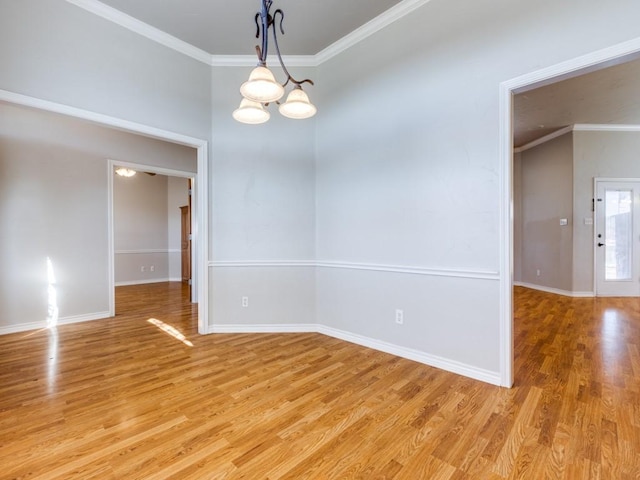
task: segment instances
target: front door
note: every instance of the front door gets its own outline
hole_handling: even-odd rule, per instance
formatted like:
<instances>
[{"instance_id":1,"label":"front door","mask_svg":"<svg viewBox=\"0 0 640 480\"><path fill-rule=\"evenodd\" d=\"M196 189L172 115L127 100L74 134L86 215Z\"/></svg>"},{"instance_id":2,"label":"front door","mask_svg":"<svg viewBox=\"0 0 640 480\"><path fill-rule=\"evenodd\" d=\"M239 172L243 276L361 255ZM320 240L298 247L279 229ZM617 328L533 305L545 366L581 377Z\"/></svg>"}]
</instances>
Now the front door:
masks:
<instances>
[{"instance_id":1,"label":"front door","mask_svg":"<svg viewBox=\"0 0 640 480\"><path fill-rule=\"evenodd\" d=\"M596 236L595 240L596 296L640 296L640 181L636 180L604 181L596 180L595 212L596 216L595 232Z\"/></svg>"}]
</instances>

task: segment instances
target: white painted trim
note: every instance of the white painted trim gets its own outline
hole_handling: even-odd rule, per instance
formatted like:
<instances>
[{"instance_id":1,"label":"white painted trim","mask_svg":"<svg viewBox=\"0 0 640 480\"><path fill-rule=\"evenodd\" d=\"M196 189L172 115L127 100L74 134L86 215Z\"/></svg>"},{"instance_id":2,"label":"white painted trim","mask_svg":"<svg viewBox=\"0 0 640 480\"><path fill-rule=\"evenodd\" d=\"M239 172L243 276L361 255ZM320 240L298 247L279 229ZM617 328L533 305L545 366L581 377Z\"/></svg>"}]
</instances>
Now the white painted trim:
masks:
<instances>
[{"instance_id":1,"label":"white painted trim","mask_svg":"<svg viewBox=\"0 0 640 480\"><path fill-rule=\"evenodd\" d=\"M578 131L598 131L621 132L640 132L640 125L634 124L576 124L573 126L573 130Z\"/></svg>"},{"instance_id":2,"label":"white painted trim","mask_svg":"<svg viewBox=\"0 0 640 480\"><path fill-rule=\"evenodd\" d=\"M59 318L56 325L64 325L78 323L87 321L102 320L111 317L110 312L107 311L103 312L99 312L88 314L63 317ZM26 323L8 326L0 326L0 335L36 330L47 330L48 328L47 321Z\"/></svg>"},{"instance_id":3,"label":"white painted trim","mask_svg":"<svg viewBox=\"0 0 640 480\"><path fill-rule=\"evenodd\" d=\"M314 57L315 64L320 65L356 44L364 40L370 36L429 2L431 0L403 0L378 16L345 36L318 53Z\"/></svg>"},{"instance_id":4,"label":"white painted trim","mask_svg":"<svg viewBox=\"0 0 640 480\"><path fill-rule=\"evenodd\" d=\"M501 380L499 372L489 371L434 355L427 354L423 352L409 348L399 346L386 342L363 336L326 326L320 325L318 332L322 334L326 335L369 348L380 351L411 360L460 375L495 385L501 385Z\"/></svg>"},{"instance_id":5,"label":"white painted trim","mask_svg":"<svg viewBox=\"0 0 640 480\"><path fill-rule=\"evenodd\" d=\"M212 55L212 66L217 67L255 67L258 63L256 55ZM282 55L283 61L287 67L317 67L318 63L313 55ZM269 55L267 59L267 64L274 67L279 67L279 62L276 55Z\"/></svg>"},{"instance_id":6,"label":"white painted trim","mask_svg":"<svg viewBox=\"0 0 640 480\"><path fill-rule=\"evenodd\" d=\"M495 271L450 269L442 269L428 268L413 266L400 266L392 265L372 264L333 262L325 262L321 261L316 263L317 266L323 268L332 268L356 270L363 270L394 273L398 273L419 275L463 278L493 280L499 280L499 272Z\"/></svg>"},{"instance_id":7,"label":"white painted trim","mask_svg":"<svg viewBox=\"0 0 640 480\"><path fill-rule=\"evenodd\" d=\"M513 215L512 211L513 201L512 173L513 153L513 116L512 99L513 95L564 79L620 63L640 55L640 37L603 49L536 71L502 82L499 86L499 163L501 193L500 198L500 348L500 384L509 387L513 385L513 325L512 302L513 257Z\"/></svg>"},{"instance_id":8,"label":"white painted trim","mask_svg":"<svg viewBox=\"0 0 640 480\"><path fill-rule=\"evenodd\" d=\"M229 325L212 325L209 330L209 333L230 333L234 334L245 333L318 333L318 325L312 324L231 324Z\"/></svg>"},{"instance_id":9,"label":"white painted trim","mask_svg":"<svg viewBox=\"0 0 640 480\"><path fill-rule=\"evenodd\" d=\"M125 255L138 254L142 255L145 254L164 254L177 253L181 253L181 249L139 249L137 250L115 250L115 255Z\"/></svg>"},{"instance_id":10,"label":"white painted trim","mask_svg":"<svg viewBox=\"0 0 640 480\"><path fill-rule=\"evenodd\" d=\"M477 279L490 280L500 280L499 272L494 271L474 270L442 269L425 268L414 266L406 266L371 264L318 261L211 261L208 266L217 268L240 267L309 267L359 270L419 275Z\"/></svg>"},{"instance_id":11,"label":"white painted trim","mask_svg":"<svg viewBox=\"0 0 640 480\"><path fill-rule=\"evenodd\" d=\"M514 281L513 285L516 286L558 295L576 298L590 298L595 296L594 292L580 292L568 291L551 287L539 285L523 282L518 282Z\"/></svg>"},{"instance_id":12,"label":"white painted trim","mask_svg":"<svg viewBox=\"0 0 640 480\"><path fill-rule=\"evenodd\" d=\"M281 261L209 261L209 267L219 267L223 268L228 267L316 267L316 261L293 261L283 260Z\"/></svg>"},{"instance_id":13,"label":"white painted trim","mask_svg":"<svg viewBox=\"0 0 640 480\"><path fill-rule=\"evenodd\" d=\"M86 120L98 124L103 125L157 139L163 140L182 145L196 148L200 148L206 145L206 140L204 140L130 121L70 106L57 103L4 90L0 90L0 101L16 104ZM126 165L126 162L122 162L118 161L118 164Z\"/></svg>"},{"instance_id":14,"label":"white painted trim","mask_svg":"<svg viewBox=\"0 0 640 480\"><path fill-rule=\"evenodd\" d=\"M68 2L142 36L208 65L217 67L222 66L256 66L256 55L213 55L201 49L103 3L97 0L65 0ZM295 55L283 56L284 63L288 66L316 67L389 25L430 1L431 0L404 0L389 9L332 44L315 55Z\"/></svg>"},{"instance_id":15,"label":"white painted trim","mask_svg":"<svg viewBox=\"0 0 640 480\"><path fill-rule=\"evenodd\" d=\"M197 173L189 173L190 178L194 178L194 185L196 202L192 205L195 213L192 217L194 237L196 248L192 249L193 261L195 288L192 288L193 301L199 302L198 315L198 331L202 334L206 333L208 326L208 272L206 267L208 260L208 206L207 202L208 194L208 142L204 140L109 116L61 104L0 89L0 101L6 102L86 120L97 124L186 146L197 148ZM115 315L115 298L112 291L114 283L112 268L108 280L110 285L109 302L110 316ZM108 229L108 263L113 265L113 231ZM107 176L111 191L113 179L109 171ZM159 172L166 171L177 172L172 170L154 167L154 171ZM108 215L112 218L112 207L108 207ZM108 202L112 205L112 198L108 196ZM126 165L125 162L117 163ZM151 168L145 167L151 172Z\"/></svg>"},{"instance_id":16,"label":"white painted trim","mask_svg":"<svg viewBox=\"0 0 640 480\"><path fill-rule=\"evenodd\" d=\"M520 153L527 150L550 141L561 136L571 132L574 130L574 126L568 126L563 128L539 138L535 140L514 149L514 153Z\"/></svg>"},{"instance_id":17,"label":"white painted trim","mask_svg":"<svg viewBox=\"0 0 640 480\"><path fill-rule=\"evenodd\" d=\"M386 353L418 362L433 367L495 385L500 385L500 375L496 372L489 371L412 349L326 326L317 324L271 324L267 325L259 324L230 324L228 325L217 325L211 326L209 332L219 334L224 333L228 334L251 333L318 333Z\"/></svg>"},{"instance_id":18,"label":"white painted trim","mask_svg":"<svg viewBox=\"0 0 640 480\"><path fill-rule=\"evenodd\" d=\"M208 65L212 65L212 57L209 53L148 24L126 14L97 0L68 0L66 1L118 25L142 36Z\"/></svg>"},{"instance_id":19,"label":"white painted trim","mask_svg":"<svg viewBox=\"0 0 640 480\"><path fill-rule=\"evenodd\" d=\"M157 278L143 279L128 281L121 281L115 283L115 287L125 286L142 285L147 284L162 283L175 281L179 282L183 281L181 279L177 280L173 280L167 277L163 278Z\"/></svg>"}]
</instances>

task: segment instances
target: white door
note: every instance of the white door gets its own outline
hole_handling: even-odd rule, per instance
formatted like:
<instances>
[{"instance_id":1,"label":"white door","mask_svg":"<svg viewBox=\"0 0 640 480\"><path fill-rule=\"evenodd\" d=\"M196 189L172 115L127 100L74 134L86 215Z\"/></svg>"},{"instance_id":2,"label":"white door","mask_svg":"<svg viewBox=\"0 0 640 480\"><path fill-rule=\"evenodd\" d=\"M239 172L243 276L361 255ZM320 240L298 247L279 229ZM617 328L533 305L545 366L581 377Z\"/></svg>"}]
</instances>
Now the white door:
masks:
<instances>
[{"instance_id":1,"label":"white door","mask_svg":"<svg viewBox=\"0 0 640 480\"><path fill-rule=\"evenodd\" d=\"M640 181L635 180L607 181L596 180L596 188L595 211L596 216L595 229L595 236L596 296L640 296Z\"/></svg>"}]
</instances>

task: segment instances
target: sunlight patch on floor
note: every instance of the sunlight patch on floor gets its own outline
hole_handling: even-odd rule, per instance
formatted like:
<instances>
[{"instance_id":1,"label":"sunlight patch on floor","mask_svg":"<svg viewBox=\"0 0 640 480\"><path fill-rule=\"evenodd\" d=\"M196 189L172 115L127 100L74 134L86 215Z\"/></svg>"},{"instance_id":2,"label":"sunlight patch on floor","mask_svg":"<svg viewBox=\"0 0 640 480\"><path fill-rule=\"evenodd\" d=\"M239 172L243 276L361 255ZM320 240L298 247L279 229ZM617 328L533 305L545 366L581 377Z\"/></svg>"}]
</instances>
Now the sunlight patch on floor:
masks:
<instances>
[{"instance_id":1,"label":"sunlight patch on floor","mask_svg":"<svg viewBox=\"0 0 640 480\"><path fill-rule=\"evenodd\" d=\"M175 338L190 347L194 347L193 343L186 339L185 335L181 333L178 329L155 318L151 318L146 321L154 325L169 335Z\"/></svg>"}]
</instances>

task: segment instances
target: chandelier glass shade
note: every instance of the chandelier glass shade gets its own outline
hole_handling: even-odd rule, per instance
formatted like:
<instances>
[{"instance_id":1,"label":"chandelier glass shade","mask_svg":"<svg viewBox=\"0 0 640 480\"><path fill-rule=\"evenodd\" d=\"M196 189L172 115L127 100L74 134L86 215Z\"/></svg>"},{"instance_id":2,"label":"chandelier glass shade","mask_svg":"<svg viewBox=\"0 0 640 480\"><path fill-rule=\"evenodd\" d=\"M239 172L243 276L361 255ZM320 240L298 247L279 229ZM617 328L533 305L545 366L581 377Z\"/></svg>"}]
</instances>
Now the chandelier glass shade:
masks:
<instances>
[{"instance_id":1,"label":"chandelier glass shade","mask_svg":"<svg viewBox=\"0 0 640 480\"><path fill-rule=\"evenodd\" d=\"M255 46L258 58L258 66L253 69L248 80L241 85L240 92L243 97L239 108L233 112L233 118L242 123L253 124L265 123L271 117L265 107L274 102L279 105L278 110L283 116L294 119L302 119L309 118L316 114L317 109L310 101L307 94L302 90L302 84L307 83L314 85L311 79L297 80L291 75L284 64L278 44L276 21L278 21L278 29L284 34L282 23L284 16L282 9L276 9L272 16L270 12L273 0L261 0L261 10L254 16L257 28L256 38L261 38L261 46ZM278 60L287 78L282 84L276 81L272 72L267 68L268 36L270 29L273 33L273 41ZM293 87L283 104L279 100L285 95L285 87L291 83Z\"/></svg>"}]
</instances>

